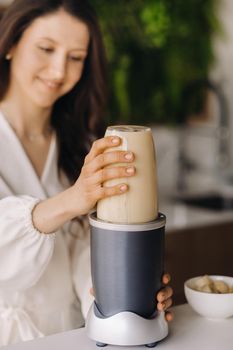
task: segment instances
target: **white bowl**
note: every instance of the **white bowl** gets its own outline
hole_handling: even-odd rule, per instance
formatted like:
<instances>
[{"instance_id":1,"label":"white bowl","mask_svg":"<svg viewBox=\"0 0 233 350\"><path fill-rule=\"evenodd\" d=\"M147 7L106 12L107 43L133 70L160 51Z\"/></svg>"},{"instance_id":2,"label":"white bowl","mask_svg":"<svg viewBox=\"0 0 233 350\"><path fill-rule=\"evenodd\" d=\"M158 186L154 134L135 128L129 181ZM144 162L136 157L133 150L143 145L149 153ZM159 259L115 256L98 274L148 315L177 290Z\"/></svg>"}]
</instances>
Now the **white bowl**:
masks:
<instances>
[{"instance_id":1,"label":"white bowl","mask_svg":"<svg viewBox=\"0 0 233 350\"><path fill-rule=\"evenodd\" d=\"M233 316L233 293L219 294L202 292L194 290L195 283L201 276L193 278L187 280L184 284L184 290L186 298L189 304L192 308L195 311L199 314L207 318L221 319ZM233 285L233 277L210 275L209 277L213 280L221 280L231 286Z\"/></svg>"}]
</instances>

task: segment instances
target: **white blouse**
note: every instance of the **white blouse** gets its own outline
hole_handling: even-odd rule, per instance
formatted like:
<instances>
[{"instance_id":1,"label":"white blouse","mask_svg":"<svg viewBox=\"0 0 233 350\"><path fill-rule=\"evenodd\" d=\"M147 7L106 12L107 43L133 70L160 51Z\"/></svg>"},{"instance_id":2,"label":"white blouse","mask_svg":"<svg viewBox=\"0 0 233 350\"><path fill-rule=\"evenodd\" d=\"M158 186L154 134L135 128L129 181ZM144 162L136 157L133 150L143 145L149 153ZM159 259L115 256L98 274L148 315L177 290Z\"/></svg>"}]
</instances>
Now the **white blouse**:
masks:
<instances>
[{"instance_id":1,"label":"white blouse","mask_svg":"<svg viewBox=\"0 0 233 350\"><path fill-rule=\"evenodd\" d=\"M56 138L54 137L51 143L45 167L41 178L38 177L22 145L14 132L0 112L0 345L5 345L71 329L77 328L83 325L86 314L93 299L90 295L89 290L91 286L88 223L83 227L76 222L66 223L64 227L55 233L49 235L38 232L32 224L31 212L37 202L52 196L68 187L60 182L58 175ZM75 234L79 238L72 238Z\"/></svg>"}]
</instances>

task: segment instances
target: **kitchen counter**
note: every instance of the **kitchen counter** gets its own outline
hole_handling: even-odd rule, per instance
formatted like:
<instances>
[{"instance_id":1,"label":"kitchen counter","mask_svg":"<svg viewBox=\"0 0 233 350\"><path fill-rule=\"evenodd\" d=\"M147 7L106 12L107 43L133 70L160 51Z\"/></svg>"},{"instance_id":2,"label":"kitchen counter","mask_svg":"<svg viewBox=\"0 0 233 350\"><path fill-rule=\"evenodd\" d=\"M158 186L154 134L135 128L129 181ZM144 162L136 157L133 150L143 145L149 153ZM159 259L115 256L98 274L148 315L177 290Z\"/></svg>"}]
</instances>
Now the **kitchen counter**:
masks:
<instances>
[{"instance_id":1,"label":"kitchen counter","mask_svg":"<svg viewBox=\"0 0 233 350\"><path fill-rule=\"evenodd\" d=\"M173 322L169 325L170 329L168 337L156 346L155 350L217 350L221 349L228 350L232 350L233 336L233 318L229 318L224 320L209 320L200 316L193 311L188 304L184 304L184 305L173 307L175 318ZM95 342L87 338L86 332L84 328L50 336L44 338L5 347L4 350L49 350L53 349L60 350L75 350L79 349L86 350L97 350L101 348L96 347ZM104 349L111 350L121 349L128 350L136 349L138 350L147 348L143 347L117 347L109 346Z\"/></svg>"},{"instance_id":2,"label":"kitchen counter","mask_svg":"<svg viewBox=\"0 0 233 350\"><path fill-rule=\"evenodd\" d=\"M159 211L166 215L167 220L166 227L166 232L168 233L174 230L184 229L197 228L218 224L233 223L233 210L219 211L200 208L169 200L170 199L162 199L159 204Z\"/></svg>"}]
</instances>

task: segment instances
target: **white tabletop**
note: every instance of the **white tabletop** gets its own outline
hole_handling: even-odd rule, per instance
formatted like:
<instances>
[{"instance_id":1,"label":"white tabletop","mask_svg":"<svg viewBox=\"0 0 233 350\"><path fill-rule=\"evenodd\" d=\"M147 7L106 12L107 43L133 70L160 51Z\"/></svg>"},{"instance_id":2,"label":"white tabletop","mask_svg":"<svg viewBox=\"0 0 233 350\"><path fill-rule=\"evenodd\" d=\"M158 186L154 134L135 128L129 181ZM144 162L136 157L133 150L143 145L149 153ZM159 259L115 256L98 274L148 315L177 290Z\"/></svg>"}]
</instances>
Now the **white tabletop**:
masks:
<instances>
[{"instance_id":1,"label":"white tabletop","mask_svg":"<svg viewBox=\"0 0 233 350\"><path fill-rule=\"evenodd\" d=\"M221 350L233 350L233 317L225 320L208 320L198 315L186 304L173 308L175 319L170 325L169 336L155 347L156 350ZM50 336L44 338L5 347L4 350L49 350L53 349L60 350L100 350L93 341L87 338L85 329L81 329L75 330ZM124 347L108 346L102 349L111 350L121 349L128 350L136 349L138 350L142 349L144 350L148 348L144 347Z\"/></svg>"}]
</instances>

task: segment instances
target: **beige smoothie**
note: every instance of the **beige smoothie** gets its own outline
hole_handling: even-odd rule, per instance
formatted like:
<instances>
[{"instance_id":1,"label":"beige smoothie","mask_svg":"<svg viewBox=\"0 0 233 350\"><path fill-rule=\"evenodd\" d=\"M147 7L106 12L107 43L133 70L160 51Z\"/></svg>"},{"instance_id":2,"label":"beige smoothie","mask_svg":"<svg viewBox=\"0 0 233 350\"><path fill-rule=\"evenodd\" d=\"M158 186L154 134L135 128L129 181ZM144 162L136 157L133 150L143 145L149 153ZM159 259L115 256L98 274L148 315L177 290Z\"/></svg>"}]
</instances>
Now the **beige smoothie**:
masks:
<instances>
[{"instance_id":1,"label":"beige smoothie","mask_svg":"<svg viewBox=\"0 0 233 350\"><path fill-rule=\"evenodd\" d=\"M125 223L129 224L149 222L157 218L158 214L157 189L157 182L156 161L154 144L151 129L143 126L125 125L113 126L107 128L105 136L109 136L114 135L119 136L122 140L121 145L117 148L115 147L110 150L116 150L116 149L133 151L135 158L134 165L136 169L136 173L133 177L127 178L116 179L109 181L104 184L106 186L110 186L121 183L126 183L129 187L127 193L103 199L98 202L97 207L97 217L102 220L115 223Z\"/></svg>"}]
</instances>

